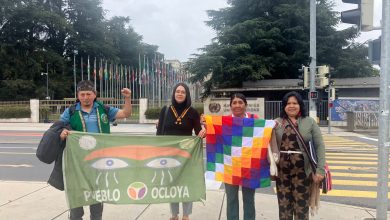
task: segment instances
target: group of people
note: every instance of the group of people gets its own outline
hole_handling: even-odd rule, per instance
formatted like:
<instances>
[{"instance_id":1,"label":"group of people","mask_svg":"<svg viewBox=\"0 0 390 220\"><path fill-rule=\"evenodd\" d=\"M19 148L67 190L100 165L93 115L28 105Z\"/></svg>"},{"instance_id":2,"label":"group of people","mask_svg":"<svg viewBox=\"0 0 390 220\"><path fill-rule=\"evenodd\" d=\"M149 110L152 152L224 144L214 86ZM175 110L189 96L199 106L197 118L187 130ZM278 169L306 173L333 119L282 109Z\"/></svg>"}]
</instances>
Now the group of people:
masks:
<instances>
[{"instance_id":1,"label":"group of people","mask_svg":"<svg viewBox=\"0 0 390 220\"><path fill-rule=\"evenodd\" d=\"M273 134L280 153L277 176L275 176L279 209L279 219L309 219L309 211L310 187L313 183L319 183L324 178L325 148L320 130L315 120L308 116L301 96L295 92L289 92L283 97L280 117L275 119L276 123ZM128 117L131 113L131 91L125 87L122 91L125 101L122 109L105 106L96 100L96 92L93 84L89 81L81 81L77 87L77 102L73 109L67 108L59 120L69 123L72 130L88 132L109 133L109 122L116 119ZM179 83L173 88L171 104L161 109L157 126L157 135L183 135L190 136L194 133L200 137L205 137L206 131L202 124L201 116L191 105L191 98L188 86L184 83ZM227 201L227 220L239 220L239 201L238 196L239 186L224 183ZM239 92L230 97L231 116L243 118L258 118L258 116L246 111L247 105L246 97ZM256 216L254 197L255 189L241 187L243 202L244 220L254 220ZM309 163L308 157L303 148L304 143L300 143L296 130L300 133L305 142L314 142L318 159L318 169L313 171ZM91 219L97 220L102 218L103 204L90 205ZM183 220L188 220L192 210L192 202L183 202ZM171 203L170 207L172 216L169 220L179 220L179 203ZM83 207L70 209L70 219L82 219L83 213ZM69 129L63 129L60 136L64 141L69 133Z\"/></svg>"}]
</instances>

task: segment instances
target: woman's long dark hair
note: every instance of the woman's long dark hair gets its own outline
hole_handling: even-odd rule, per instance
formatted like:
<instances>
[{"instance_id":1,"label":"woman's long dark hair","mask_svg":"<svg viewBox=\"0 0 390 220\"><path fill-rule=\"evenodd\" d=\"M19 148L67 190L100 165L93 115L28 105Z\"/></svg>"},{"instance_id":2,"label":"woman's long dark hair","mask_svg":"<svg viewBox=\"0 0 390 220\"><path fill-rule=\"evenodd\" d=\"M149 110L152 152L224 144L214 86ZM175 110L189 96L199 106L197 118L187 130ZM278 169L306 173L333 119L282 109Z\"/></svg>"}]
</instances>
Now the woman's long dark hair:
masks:
<instances>
[{"instance_id":1,"label":"woman's long dark hair","mask_svg":"<svg viewBox=\"0 0 390 220\"><path fill-rule=\"evenodd\" d=\"M246 104L244 105L247 105L247 101L245 95L244 95L241 93L235 93L231 96L230 101L230 106L231 106L234 99L234 98L238 98L242 100L244 100L242 101Z\"/></svg>"},{"instance_id":2,"label":"woman's long dark hair","mask_svg":"<svg viewBox=\"0 0 390 220\"><path fill-rule=\"evenodd\" d=\"M294 91L293 91L284 95L283 99L282 100L282 104L280 112L280 117L283 118L288 118L288 117L285 111L285 107L287 106L288 99L291 97L295 97L297 100L300 107L300 116L302 117L306 117L307 115L306 109L302 98L300 94Z\"/></svg>"}]
</instances>

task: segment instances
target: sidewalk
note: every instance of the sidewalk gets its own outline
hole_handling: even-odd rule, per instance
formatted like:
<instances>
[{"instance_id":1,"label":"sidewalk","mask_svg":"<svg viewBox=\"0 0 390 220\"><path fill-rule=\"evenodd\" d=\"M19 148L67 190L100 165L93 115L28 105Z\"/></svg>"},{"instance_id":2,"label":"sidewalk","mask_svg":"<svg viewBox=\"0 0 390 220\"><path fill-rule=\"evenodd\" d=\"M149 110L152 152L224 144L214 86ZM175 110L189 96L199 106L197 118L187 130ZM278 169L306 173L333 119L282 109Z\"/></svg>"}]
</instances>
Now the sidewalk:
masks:
<instances>
[{"instance_id":1,"label":"sidewalk","mask_svg":"<svg viewBox=\"0 0 390 220\"><path fill-rule=\"evenodd\" d=\"M59 191L48 185L44 182L29 182L7 181L0 180L0 219L7 219L20 220L24 219L35 220L44 220L48 219L63 220L67 219L68 212L64 192ZM168 204L143 205L117 205L105 204L103 219L112 220L127 220L131 219L150 220L169 219L170 213ZM208 188L205 204L198 202L194 203L193 212L191 219L213 220L226 219L226 201L224 190ZM321 202L321 206L317 215L310 219L319 220L335 219L340 220L365 219L367 220L375 218L375 210L366 208L338 204L325 202ZM272 195L257 193L255 195L257 219L267 219L269 220L278 219L278 208L276 195ZM112 132L141 133L153 135L155 132L155 124L120 124L112 128ZM0 123L0 130L23 131L31 131L42 132L49 128L51 124L12 123ZM350 132L346 132L338 128L332 128L332 133L327 135L327 127L321 127L323 135L352 136L363 136L363 135ZM88 208L84 208L86 213L84 219L89 219ZM240 212L242 216L242 199L240 199ZM390 219L390 212L387 217Z\"/></svg>"},{"instance_id":2,"label":"sidewalk","mask_svg":"<svg viewBox=\"0 0 390 220\"><path fill-rule=\"evenodd\" d=\"M47 220L51 219L60 220L66 220L68 215L65 197L63 192L57 190L43 182L26 182L0 181L0 219L5 219L20 220L24 219L35 220ZM163 219L168 220L170 216L169 205L165 204L141 205L117 205L105 204L103 220L127 220L131 219L148 220L158 220ZM226 219L226 200L223 190L207 190L207 198L204 204L200 202L195 202L193 208L193 213L190 219L213 220ZM317 215L311 218L315 220L322 220L334 219L341 220L366 219L366 220L375 218L375 210L331 203L321 202L321 206ZM276 195L271 195L255 193L256 215L256 219L264 219L271 220L278 219L278 208ZM88 208L85 208L85 215L84 219L89 219ZM242 203L241 197L239 202Z\"/></svg>"}]
</instances>

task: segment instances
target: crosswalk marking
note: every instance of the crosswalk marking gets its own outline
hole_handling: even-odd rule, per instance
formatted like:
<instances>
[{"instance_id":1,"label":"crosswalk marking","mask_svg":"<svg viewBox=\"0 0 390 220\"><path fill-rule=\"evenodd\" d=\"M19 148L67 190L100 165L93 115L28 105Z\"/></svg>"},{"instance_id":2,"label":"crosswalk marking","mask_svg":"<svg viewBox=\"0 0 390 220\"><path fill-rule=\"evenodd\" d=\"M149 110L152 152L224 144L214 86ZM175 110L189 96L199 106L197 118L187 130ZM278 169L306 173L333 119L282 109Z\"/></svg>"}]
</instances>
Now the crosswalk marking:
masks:
<instances>
[{"instance_id":1,"label":"crosswalk marking","mask_svg":"<svg viewBox=\"0 0 390 220\"><path fill-rule=\"evenodd\" d=\"M324 135L324 140L326 148L326 159L332 175L333 190L322 196L335 197L366 198L376 199L377 195L376 189L377 183L378 158L377 151L377 146L354 140L350 140L346 138L329 135ZM390 192L388 196L390 200ZM390 183L387 184L390 188ZM388 176L390 179L390 174Z\"/></svg>"},{"instance_id":2,"label":"crosswalk marking","mask_svg":"<svg viewBox=\"0 0 390 220\"><path fill-rule=\"evenodd\" d=\"M376 161L378 160L377 157L349 157L339 156L341 157L337 156L330 156L326 155L326 159L329 163L330 158L332 160L360 160L364 161L364 160L368 161L366 160L372 161L370 160Z\"/></svg>"},{"instance_id":3,"label":"crosswalk marking","mask_svg":"<svg viewBox=\"0 0 390 220\"><path fill-rule=\"evenodd\" d=\"M376 167L377 163L378 162L366 161L352 161L336 160L329 160L327 159L328 164L349 164L366 165L375 165Z\"/></svg>"},{"instance_id":4,"label":"crosswalk marking","mask_svg":"<svg viewBox=\"0 0 390 220\"><path fill-rule=\"evenodd\" d=\"M377 174L375 173L353 173L337 172L331 172L332 177L345 177L362 178L377 178ZM390 173L388 177L390 178ZM333 180L334 182L334 179Z\"/></svg>"},{"instance_id":5,"label":"crosswalk marking","mask_svg":"<svg viewBox=\"0 0 390 220\"><path fill-rule=\"evenodd\" d=\"M329 167L331 171L334 170L346 170L363 171L372 171L377 172L377 167L365 167L349 166L341 166L333 165L329 165Z\"/></svg>"},{"instance_id":6,"label":"crosswalk marking","mask_svg":"<svg viewBox=\"0 0 390 220\"><path fill-rule=\"evenodd\" d=\"M377 182L375 181L371 181L365 180L367 181L361 180L341 180L333 179L332 182L335 185L353 186L372 186L376 187L377 186ZM390 188L390 183L388 185Z\"/></svg>"},{"instance_id":7,"label":"crosswalk marking","mask_svg":"<svg viewBox=\"0 0 390 220\"><path fill-rule=\"evenodd\" d=\"M341 153L335 152L326 152L326 156L330 155L345 156L360 156L369 157L373 157L377 158L377 154L369 153L343 153L339 152Z\"/></svg>"},{"instance_id":8,"label":"crosswalk marking","mask_svg":"<svg viewBox=\"0 0 390 220\"><path fill-rule=\"evenodd\" d=\"M335 190L332 190L326 194L322 194L322 196L332 196L345 197L362 198L376 198L377 193L375 192L377 191L367 191L349 190L339 190L333 189ZM390 193L388 193L388 197L390 200Z\"/></svg>"},{"instance_id":9,"label":"crosswalk marking","mask_svg":"<svg viewBox=\"0 0 390 220\"><path fill-rule=\"evenodd\" d=\"M324 138L325 146L330 147L346 147L350 146L359 147L369 147L375 149L372 147L376 147L374 145L365 143L363 142L346 139L347 138L338 137L330 135L324 135Z\"/></svg>"}]
</instances>

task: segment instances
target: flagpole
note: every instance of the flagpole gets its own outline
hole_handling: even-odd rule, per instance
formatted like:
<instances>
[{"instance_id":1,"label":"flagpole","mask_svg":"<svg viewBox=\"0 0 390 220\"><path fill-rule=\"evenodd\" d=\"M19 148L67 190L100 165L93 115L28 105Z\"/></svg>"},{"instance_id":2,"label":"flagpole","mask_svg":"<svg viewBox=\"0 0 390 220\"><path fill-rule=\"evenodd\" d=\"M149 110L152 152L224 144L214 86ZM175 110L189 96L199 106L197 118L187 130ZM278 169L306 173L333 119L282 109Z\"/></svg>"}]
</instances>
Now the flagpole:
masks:
<instances>
[{"instance_id":1,"label":"flagpole","mask_svg":"<svg viewBox=\"0 0 390 220\"><path fill-rule=\"evenodd\" d=\"M94 85L95 91L97 91L96 88L96 56L94 59L94 72L93 70L94 78Z\"/></svg>"},{"instance_id":2,"label":"flagpole","mask_svg":"<svg viewBox=\"0 0 390 220\"><path fill-rule=\"evenodd\" d=\"M159 54L157 57L158 63L157 61L157 65L158 71L157 69L158 79L158 104L160 108L161 106L161 74L160 61Z\"/></svg>"},{"instance_id":3,"label":"flagpole","mask_svg":"<svg viewBox=\"0 0 390 220\"><path fill-rule=\"evenodd\" d=\"M81 55L81 80L83 81L84 80L83 77L83 58Z\"/></svg>"},{"instance_id":4,"label":"flagpole","mask_svg":"<svg viewBox=\"0 0 390 220\"><path fill-rule=\"evenodd\" d=\"M102 97L104 89L103 91L103 88L102 80L103 78L103 74L102 61L103 63L102 58L100 58L99 71L99 86L100 84L99 88L100 92L98 93L100 93L100 97Z\"/></svg>"},{"instance_id":5,"label":"flagpole","mask_svg":"<svg viewBox=\"0 0 390 220\"><path fill-rule=\"evenodd\" d=\"M89 54L88 56L87 59L88 57L87 64L87 78L89 82L90 80L90 67Z\"/></svg>"},{"instance_id":6,"label":"flagpole","mask_svg":"<svg viewBox=\"0 0 390 220\"><path fill-rule=\"evenodd\" d=\"M74 61L73 65L73 69L74 85L74 97L77 98L76 83L76 51L74 51L74 57L73 61Z\"/></svg>"},{"instance_id":7,"label":"flagpole","mask_svg":"<svg viewBox=\"0 0 390 220\"><path fill-rule=\"evenodd\" d=\"M135 82L134 73L134 67L130 68L132 69L132 100L134 100L135 95L134 92L135 94L134 80Z\"/></svg>"},{"instance_id":8,"label":"flagpole","mask_svg":"<svg viewBox=\"0 0 390 220\"><path fill-rule=\"evenodd\" d=\"M145 84L146 66L146 62L145 60L146 56L144 53L143 68L142 77L142 81L141 81L143 84ZM143 92L143 97L146 97L146 92L145 88L146 86L144 85Z\"/></svg>"},{"instance_id":9,"label":"flagpole","mask_svg":"<svg viewBox=\"0 0 390 220\"><path fill-rule=\"evenodd\" d=\"M142 96L142 90L141 79L142 69L141 65L142 67L141 61L141 57L139 53L139 79L138 77L139 85L139 100Z\"/></svg>"}]
</instances>

